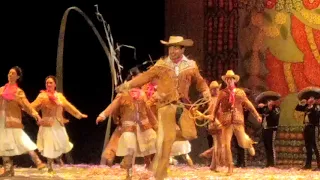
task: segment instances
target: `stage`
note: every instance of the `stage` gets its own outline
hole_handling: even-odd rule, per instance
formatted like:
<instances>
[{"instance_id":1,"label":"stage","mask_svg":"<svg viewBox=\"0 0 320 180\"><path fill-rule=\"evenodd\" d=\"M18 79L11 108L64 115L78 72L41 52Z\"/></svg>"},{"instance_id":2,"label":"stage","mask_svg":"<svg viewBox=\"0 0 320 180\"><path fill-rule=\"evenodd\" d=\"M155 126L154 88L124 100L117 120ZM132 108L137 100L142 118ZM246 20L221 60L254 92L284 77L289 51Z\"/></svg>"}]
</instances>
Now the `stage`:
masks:
<instances>
[{"instance_id":1,"label":"stage","mask_svg":"<svg viewBox=\"0 0 320 180\"><path fill-rule=\"evenodd\" d=\"M287 169L283 168L279 169L275 168L235 168L233 176L226 176L227 168L220 168L220 172L216 173L210 171L208 167L195 166L195 168L191 168L184 165L170 166L169 176L168 180L202 180L225 179L252 179L256 180L273 179L292 180L303 179L312 180L320 179L320 175L319 171L299 170L299 168L289 168ZM77 179L108 180L125 180L125 170L121 169L118 164L110 168L106 166L83 165L66 166L61 168L55 167L56 173L52 175L46 172L46 170L40 171L34 168L15 168L15 178L5 178L8 179L16 180L29 179L58 179ZM143 166L137 165L134 172L133 180L153 180L152 173L145 170Z\"/></svg>"}]
</instances>

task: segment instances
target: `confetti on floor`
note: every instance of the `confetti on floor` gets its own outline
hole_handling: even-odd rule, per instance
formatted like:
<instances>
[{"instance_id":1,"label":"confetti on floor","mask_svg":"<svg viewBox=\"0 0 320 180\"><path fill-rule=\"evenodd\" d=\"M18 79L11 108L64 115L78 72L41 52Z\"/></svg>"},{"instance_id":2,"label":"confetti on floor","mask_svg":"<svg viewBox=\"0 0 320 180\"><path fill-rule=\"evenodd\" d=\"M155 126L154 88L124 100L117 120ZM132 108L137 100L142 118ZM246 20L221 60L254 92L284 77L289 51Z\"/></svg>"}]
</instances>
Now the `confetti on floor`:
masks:
<instances>
[{"instance_id":1,"label":"confetti on floor","mask_svg":"<svg viewBox=\"0 0 320 180\"><path fill-rule=\"evenodd\" d=\"M320 171L300 170L298 167L294 168L257 168L253 167L245 168L235 168L233 176L226 176L227 168L220 168L218 173L210 171L208 167L198 166L192 168L185 165L180 165L178 166L170 166L169 173L169 177L165 180L198 180L233 179L242 180L246 179L251 180L274 180L278 179L285 180L300 180L304 179L311 180L320 180ZM80 165L65 166L61 168L57 166L54 174L50 174L43 170L40 171L34 168L15 168L15 177L6 179L18 180L27 179L34 179L43 180L47 179L68 180L74 179L99 180L124 180L126 176L125 170L116 165L112 167L80 164ZM141 165L135 165L133 180L154 180L152 173L148 171Z\"/></svg>"}]
</instances>

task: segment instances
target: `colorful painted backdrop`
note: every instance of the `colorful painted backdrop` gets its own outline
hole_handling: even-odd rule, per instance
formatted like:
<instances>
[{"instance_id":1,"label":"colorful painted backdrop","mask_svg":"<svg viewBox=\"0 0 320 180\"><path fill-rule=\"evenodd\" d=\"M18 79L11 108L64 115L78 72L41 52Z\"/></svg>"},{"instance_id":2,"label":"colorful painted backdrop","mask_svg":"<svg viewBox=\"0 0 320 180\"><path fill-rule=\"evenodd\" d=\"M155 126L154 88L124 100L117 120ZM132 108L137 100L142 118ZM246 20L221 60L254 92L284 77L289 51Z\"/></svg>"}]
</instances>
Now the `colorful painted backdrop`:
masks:
<instances>
[{"instance_id":1,"label":"colorful painted backdrop","mask_svg":"<svg viewBox=\"0 0 320 180\"><path fill-rule=\"evenodd\" d=\"M284 98L281 107L280 127L277 139L277 153L280 164L301 164L304 157L303 153L302 126L303 114L294 112L294 109L298 101L296 94L300 90L308 86L320 86L320 57L319 53L320 47L320 0L240 0L238 5L239 19L238 39L239 45L239 54L241 65L239 70L242 70L242 84L247 87L251 87L256 93L266 90L272 90L280 93Z\"/></svg>"},{"instance_id":2,"label":"colorful painted backdrop","mask_svg":"<svg viewBox=\"0 0 320 180\"><path fill-rule=\"evenodd\" d=\"M297 103L296 93L301 89L308 86L320 86L320 78L316 78L320 71L320 58L319 54L320 44L320 0L208 0L200 1L192 0L188 1L182 0L166 0L166 36L173 35L182 35L195 40L195 46L187 50L201 65L201 73L209 80L221 80L221 76L229 69L233 69L237 73L241 75L240 85L254 89L254 95L265 90L273 90L282 94L284 100L281 106L282 110L280 122L281 126L277 139L277 151L280 164L289 164L302 163L303 157L302 123L301 114L294 113L294 108ZM197 155L207 148L205 137L206 133L203 128L199 128L199 138L191 142L193 146L192 156L196 162L200 162ZM260 165L264 155L263 144L259 143L257 147L257 157L250 158L250 162ZM252 131L254 139L259 141L259 133ZM253 124L254 128L258 128L258 124Z\"/></svg>"},{"instance_id":3,"label":"colorful painted backdrop","mask_svg":"<svg viewBox=\"0 0 320 180\"><path fill-rule=\"evenodd\" d=\"M295 116L293 109L297 102L296 93L303 88L310 86L320 86L320 79L317 77L320 72L320 57L319 53L320 45L320 0L241 0L239 4L239 46L241 59L245 75L243 79L245 85L253 88L257 91L261 91L267 89L279 92L285 99L282 105L281 125L301 125L300 119Z\"/></svg>"}]
</instances>

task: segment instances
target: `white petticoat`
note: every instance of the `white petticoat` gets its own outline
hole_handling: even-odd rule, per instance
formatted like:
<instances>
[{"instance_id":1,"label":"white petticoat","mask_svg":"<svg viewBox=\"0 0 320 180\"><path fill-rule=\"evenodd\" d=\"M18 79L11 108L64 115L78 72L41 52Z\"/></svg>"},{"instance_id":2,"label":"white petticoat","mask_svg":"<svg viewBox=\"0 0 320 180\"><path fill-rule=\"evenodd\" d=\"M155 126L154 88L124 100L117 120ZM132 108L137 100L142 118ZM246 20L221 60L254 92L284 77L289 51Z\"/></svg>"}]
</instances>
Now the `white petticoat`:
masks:
<instances>
[{"instance_id":1,"label":"white petticoat","mask_svg":"<svg viewBox=\"0 0 320 180\"><path fill-rule=\"evenodd\" d=\"M24 154L30 151L36 150L38 148L35 144L23 130L24 129L16 128L6 128L5 125L6 122L5 113L2 109L0 112L0 156L14 156Z\"/></svg>"},{"instance_id":2,"label":"white petticoat","mask_svg":"<svg viewBox=\"0 0 320 180\"><path fill-rule=\"evenodd\" d=\"M55 119L52 127L48 127L40 126L37 138L37 145L40 152L42 156L53 159L58 157L65 153L68 153L73 147L73 143L69 142L69 138L65 127L61 125L57 119ZM49 117L52 118L54 117Z\"/></svg>"},{"instance_id":3,"label":"white petticoat","mask_svg":"<svg viewBox=\"0 0 320 180\"><path fill-rule=\"evenodd\" d=\"M137 133L131 132L123 132L121 136L120 137L116 154L118 156L125 156L131 153L130 151L132 151L135 153L135 157L142 157L156 153L156 133L153 129L149 129L141 132L139 126L137 126Z\"/></svg>"},{"instance_id":4,"label":"white petticoat","mask_svg":"<svg viewBox=\"0 0 320 180\"><path fill-rule=\"evenodd\" d=\"M173 156L177 156L187 154L191 152L191 145L189 141L175 141L172 146L171 152L170 155Z\"/></svg>"}]
</instances>

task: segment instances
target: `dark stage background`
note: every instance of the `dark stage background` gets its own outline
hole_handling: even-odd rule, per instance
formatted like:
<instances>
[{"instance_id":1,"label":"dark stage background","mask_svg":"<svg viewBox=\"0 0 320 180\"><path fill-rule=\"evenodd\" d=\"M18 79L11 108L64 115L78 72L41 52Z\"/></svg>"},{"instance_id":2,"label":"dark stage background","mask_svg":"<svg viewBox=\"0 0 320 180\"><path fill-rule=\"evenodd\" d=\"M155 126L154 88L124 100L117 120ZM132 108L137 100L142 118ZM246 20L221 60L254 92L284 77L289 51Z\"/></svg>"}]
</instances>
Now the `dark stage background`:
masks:
<instances>
[{"instance_id":1,"label":"dark stage background","mask_svg":"<svg viewBox=\"0 0 320 180\"><path fill-rule=\"evenodd\" d=\"M164 24L165 18L164 1L152 1L148 2L132 1L104 1L66 0L44 3L25 2L8 4L9 0L1 4L2 34L1 41L2 47L0 73L0 84L4 85L7 81L7 73L12 66L19 65L23 70L24 76L21 86L31 103L36 97L41 89L44 89L44 80L47 75L55 74L58 36L61 19L65 10L72 6L77 6L87 14L99 30L101 35L104 36L102 24L96 18L94 5L97 4L106 21L111 25L114 41L123 44L131 45L137 47L137 60L133 60L133 50L123 49L121 53L121 63L124 67L124 78L127 70L135 65L149 59L148 54L154 59L158 58L163 55L164 50L159 40L164 38ZM69 136L74 145L71 153L75 163L99 163L105 136L106 126L106 121L100 125L95 125L95 117L110 103L111 89L111 81L109 64L103 50L93 32L81 15L74 11L69 14L65 39L64 74L64 93L68 100L84 113L88 114L88 119L78 120L70 116L70 123L66 125ZM26 133L35 141L38 127L33 119L26 115L23 121ZM34 165L27 154L15 158L15 163L19 166L29 166Z\"/></svg>"}]
</instances>

